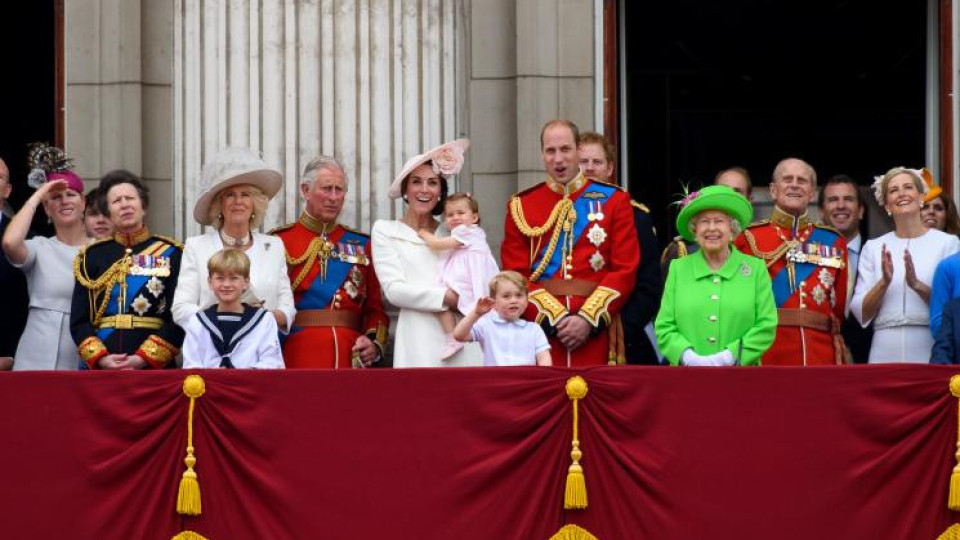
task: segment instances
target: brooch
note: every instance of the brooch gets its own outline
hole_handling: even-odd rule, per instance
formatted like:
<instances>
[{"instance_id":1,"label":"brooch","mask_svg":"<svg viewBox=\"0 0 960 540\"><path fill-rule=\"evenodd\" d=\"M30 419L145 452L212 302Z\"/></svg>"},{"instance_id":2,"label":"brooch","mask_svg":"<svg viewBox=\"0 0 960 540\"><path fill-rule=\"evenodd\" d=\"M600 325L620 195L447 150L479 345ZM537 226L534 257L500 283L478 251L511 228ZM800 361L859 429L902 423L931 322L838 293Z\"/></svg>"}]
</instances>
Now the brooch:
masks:
<instances>
[{"instance_id":1,"label":"brooch","mask_svg":"<svg viewBox=\"0 0 960 540\"><path fill-rule=\"evenodd\" d=\"M744 261L741 265L740 270L740 274L745 277L749 277L752 273L752 270L750 266L745 262Z\"/></svg>"}]
</instances>

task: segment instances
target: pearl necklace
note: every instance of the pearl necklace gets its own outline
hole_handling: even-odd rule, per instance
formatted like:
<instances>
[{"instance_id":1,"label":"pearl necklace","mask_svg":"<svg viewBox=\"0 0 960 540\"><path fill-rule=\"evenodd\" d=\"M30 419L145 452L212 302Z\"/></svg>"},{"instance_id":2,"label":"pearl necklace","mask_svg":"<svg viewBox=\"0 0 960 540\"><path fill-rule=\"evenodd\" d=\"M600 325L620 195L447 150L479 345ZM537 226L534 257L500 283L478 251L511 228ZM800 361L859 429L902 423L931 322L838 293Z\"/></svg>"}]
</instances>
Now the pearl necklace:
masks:
<instances>
[{"instance_id":1,"label":"pearl necklace","mask_svg":"<svg viewBox=\"0 0 960 540\"><path fill-rule=\"evenodd\" d=\"M252 235L249 231L245 238L235 238L226 234L221 230L219 234L223 243L227 247L241 249L245 248L252 243Z\"/></svg>"}]
</instances>

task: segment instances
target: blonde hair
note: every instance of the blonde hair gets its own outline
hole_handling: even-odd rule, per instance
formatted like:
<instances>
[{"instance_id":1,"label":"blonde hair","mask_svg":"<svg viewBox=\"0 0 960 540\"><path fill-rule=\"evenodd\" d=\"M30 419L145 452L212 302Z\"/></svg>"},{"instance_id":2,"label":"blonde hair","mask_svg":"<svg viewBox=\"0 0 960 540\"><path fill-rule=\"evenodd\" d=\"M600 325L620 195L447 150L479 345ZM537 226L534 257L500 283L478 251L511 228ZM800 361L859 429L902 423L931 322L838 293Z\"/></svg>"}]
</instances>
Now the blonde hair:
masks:
<instances>
[{"instance_id":1,"label":"blonde hair","mask_svg":"<svg viewBox=\"0 0 960 540\"><path fill-rule=\"evenodd\" d=\"M253 215L250 224L250 230L257 229L262 223L268 208L269 199L260 188L251 184L239 184L222 189L211 200L207 213L208 221L219 230L223 225L221 198L224 189L243 187L250 189L252 197L253 207Z\"/></svg>"},{"instance_id":2,"label":"blonde hair","mask_svg":"<svg viewBox=\"0 0 960 540\"><path fill-rule=\"evenodd\" d=\"M209 275L234 273L240 275L246 279L249 279L251 262L243 251L232 248L226 248L217 252L208 260L207 267Z\"/></svg>"},{"instance_id":3,"label":"blonde hair","mask_svg":"<svg viewBox=\"0 0 960 540\"><path fill-rule=\"evenodd\" d=\"M524 295L528 294L529 290L526 278L517 271L503 271L495 275L491 280L489 286L489 292L491 297L495 297L500 283L505 282L511 283L517 286Z\"/></svg>"}]
</instances>

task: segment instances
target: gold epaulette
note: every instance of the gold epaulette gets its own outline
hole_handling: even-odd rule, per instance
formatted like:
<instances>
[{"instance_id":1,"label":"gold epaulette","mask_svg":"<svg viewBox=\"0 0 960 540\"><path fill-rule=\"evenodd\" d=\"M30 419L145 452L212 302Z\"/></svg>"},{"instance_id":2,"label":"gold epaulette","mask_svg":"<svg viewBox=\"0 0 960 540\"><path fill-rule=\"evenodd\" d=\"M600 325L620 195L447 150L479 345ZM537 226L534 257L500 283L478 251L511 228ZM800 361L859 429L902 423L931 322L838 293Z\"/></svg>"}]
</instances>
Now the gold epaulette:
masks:
<instances>
[{"instance_id":1,"label":"gold epaulette","mask_svg":"<svg viewBox=\"0 0 960 540\"><path fill-rule=\"evenodd\" d=\"M287 224L276 227L267 232L268 235L275 235L280 232L288 230L294 227L297 222L292 222Z\"/></svg>"},{"instance_id":2,"label":"gold epaulette","mask_svg":"<svg viewBox=\"0 0 960 540\"><path fill-rule=\"evenodd\" d=\"M346 230L355 234L356 234L369 238L370 234L351 227L345 226L347 225L340 224L341 227Z\"/></svg>"},{"instance_id":3,"label":"gold epaulette","mask_svg":"<svg viewBox=\"0 0 960 540\"><path fill-rule=\"evenodd\" d=\"M841 232L832 226L826 224L820 223L813 223L814 227L826 230L835 234L838 236L842 236Z\"/></svg>"},{"instance_id":4,"label":"gold epaulette","mask_svg":"<svg viewBox=\"0 0 960 540\"><path fill-rule=\"evenodd\" d=\"M109 236L104 238L98 239L82 247L79 251L77 257L85 255L86 251L93 247L113 240L113 236Z\"/></svg>"},{"instance_id":5,"label":"gold epaulette","mask_svg":"<svg viewBox=\"0 0 960 540\"><path fill-rule=\"evenodd\" d=\"M621 186L617 184L605 181L597 180L592 180L592 182L599 184L604 185L615 188L619 191L627 192L626 191L622 186Z\"/></svg>"},{"instance_id":6,"label":"gold epaulette","mask_svg":"<svg viewBox=\"0 0 960 540\"><path fill-rule=\"evenodd\" d=\"M171 237L163 235L155 234L153 236L181 250L183 249L183 244L177 240Z\"/></svg>"},{"instance_id":7,"label":"gold epaulette","mask_svg":"<svg viewBox=\"0 0 960 540\"><path fill-rule=\"evenodd\" d=\"M645 213L649 214L650 212L649 208L645 205L632 199L631 199L630 203L633 207L638 209Z\"/></svg>"}]
</instances>

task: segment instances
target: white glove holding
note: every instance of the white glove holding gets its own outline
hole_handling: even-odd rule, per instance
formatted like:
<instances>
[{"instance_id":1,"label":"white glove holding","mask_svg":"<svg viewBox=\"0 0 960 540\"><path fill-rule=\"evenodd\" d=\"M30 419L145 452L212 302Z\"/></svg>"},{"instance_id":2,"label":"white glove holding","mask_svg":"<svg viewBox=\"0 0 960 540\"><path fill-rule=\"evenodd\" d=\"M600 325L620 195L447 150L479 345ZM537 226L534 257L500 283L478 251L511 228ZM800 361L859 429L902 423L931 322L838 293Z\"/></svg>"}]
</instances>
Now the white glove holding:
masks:
<instances>
[{"instance_id":1,"label":"white glove holding","mask_svg":"<svg viewBox=\"0 0 960 540\"><path fill-rule=\"evenodd\" d=\"M735 366L736 360L729 350L726 349L718 353L705 357L710 363L705 365L718 366Z\"/></svg>"},{"instance_id":2,"label":"white glove holding","mask_svg":"<svg viewBox=\"0 0 960 540\"><path fill-rule=\"evenodd\" d=\"M692 348L689 348L684 350L681 357L681 361L683 365L690 366L700 366L711 365L707 363L707 358L700 355L694 352Z\"/></svg>"}]
</instances>

